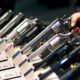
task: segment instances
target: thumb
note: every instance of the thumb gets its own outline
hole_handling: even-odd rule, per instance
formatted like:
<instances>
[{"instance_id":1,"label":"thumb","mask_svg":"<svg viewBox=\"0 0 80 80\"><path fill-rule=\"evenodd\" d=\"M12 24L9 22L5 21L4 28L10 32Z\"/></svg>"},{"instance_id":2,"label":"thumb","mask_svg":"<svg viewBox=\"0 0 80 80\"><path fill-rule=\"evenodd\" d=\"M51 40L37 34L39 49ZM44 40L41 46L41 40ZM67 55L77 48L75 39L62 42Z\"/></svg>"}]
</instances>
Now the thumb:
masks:
<instances>
[{"instance_id":1,"label":"thumb","mask_svg":"<svg viewBox=\"0 0 80 80\"><path fill-rule=\"evenodd\" d=\"M71 27L74 27L77 21L77 18L72 18L71 21Z\"/></svg>"}]
</instances>

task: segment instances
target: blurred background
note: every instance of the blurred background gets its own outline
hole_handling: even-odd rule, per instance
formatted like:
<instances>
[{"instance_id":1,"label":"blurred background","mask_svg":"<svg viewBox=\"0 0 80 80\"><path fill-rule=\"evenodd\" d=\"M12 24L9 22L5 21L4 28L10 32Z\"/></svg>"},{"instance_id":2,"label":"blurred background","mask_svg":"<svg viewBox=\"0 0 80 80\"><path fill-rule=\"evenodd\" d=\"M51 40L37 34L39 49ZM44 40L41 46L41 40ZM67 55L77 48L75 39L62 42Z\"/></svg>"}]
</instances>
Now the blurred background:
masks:
<instances>
[{"instance_id":1,"label":"blurred background","mask_svg":"<svg viewBox=\"0 0 80 80\"><path fill-rule=\"evenodd\" d=\"M55 18L60 17L61 17L66 14L67 15L69 16L73 13L77 11L79 11L80 1L80 0L0 0L0 7L1 7L5 10L9 9L13 9L15 13L22 12L24 13L26 17L30 18L31 16L39 18L39 19L44 21L49 22L53 21Z\"/></svg>"}]
</instances>

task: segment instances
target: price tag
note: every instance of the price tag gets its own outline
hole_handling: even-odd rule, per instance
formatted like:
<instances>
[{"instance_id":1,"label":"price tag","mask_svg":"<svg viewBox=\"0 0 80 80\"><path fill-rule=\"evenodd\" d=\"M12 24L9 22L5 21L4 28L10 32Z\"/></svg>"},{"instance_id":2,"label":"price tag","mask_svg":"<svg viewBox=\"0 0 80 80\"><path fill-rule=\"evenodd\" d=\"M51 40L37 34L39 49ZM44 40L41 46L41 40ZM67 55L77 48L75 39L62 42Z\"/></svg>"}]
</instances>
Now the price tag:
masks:
<instances>
[{"instance_id":1,"label":"price tag","mask_svg":"<svg viewBox=\"0 0 80 80\"><path fill-rule=\"evenodd\" d=\"M15 67L12 61L11 60L9 61L0 62L0 70L8 69L11 68Z\"/></svg>"},{"instance_id":2,"label":"price tag","mask_svg":"<svg viewBox=\"0 0 80 80\"><path fill-rule=\"evenodd\" d=\"M8 60L7 59L7 58L4 52L3 52L1 53L0 54L0 61Z\"/></svg>"},{"instance_id":3,"label":"price tag","mask_svg":"<svg viewBox=\"0 0 80 80\"><path fill-rule=\"evenodd\" d=\"M6 80L17 77L21 76L21 75L18 68L12 68L14 69L3 70L5 71L0 71L0 80L5 80L6 78Z\"/></svg>"}]
</instances>

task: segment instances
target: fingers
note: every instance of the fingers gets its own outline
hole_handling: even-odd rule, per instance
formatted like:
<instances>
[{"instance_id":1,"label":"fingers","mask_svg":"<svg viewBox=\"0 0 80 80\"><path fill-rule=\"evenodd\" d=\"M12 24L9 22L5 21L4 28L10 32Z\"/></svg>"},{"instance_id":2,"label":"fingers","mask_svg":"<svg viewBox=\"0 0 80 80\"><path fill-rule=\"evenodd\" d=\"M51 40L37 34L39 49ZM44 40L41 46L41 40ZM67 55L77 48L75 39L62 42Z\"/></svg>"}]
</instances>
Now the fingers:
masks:
<instances>
[{"instance_id":1,"label":"fingers","mask_svg":"<svg viewBox=\"0 0 80 80\"><path fill-rule=\"evenodd\" d=\"M80 12L78 12L72 15L71 23L71 27L73 27L78 23L76 22L80 22ZM79 26L76 26L76 28L72 30L73 34L75 34L80 35L80 30Z\"/></svg>"},{"instance_id":2,"label":"fingers","mask_svg":"<svg viewBox=\"0 0 80 80\"><path fill-rule=\"evenodd\" d=\"M80 35L80 29L78 27L73 30L72 31L73 35L74 34Z\"/></svg>"},{"instance_id":3,"label":"fingers","mask_svg":"<svg viewBox=\"0 0 80 80\"><path fill-rule=\"evenodd\" d=\"M76 25L77 21L80 21L80 12L76 13L72 15L71 23L71 27L74 27Z\"/></svg>"}]
</instances>

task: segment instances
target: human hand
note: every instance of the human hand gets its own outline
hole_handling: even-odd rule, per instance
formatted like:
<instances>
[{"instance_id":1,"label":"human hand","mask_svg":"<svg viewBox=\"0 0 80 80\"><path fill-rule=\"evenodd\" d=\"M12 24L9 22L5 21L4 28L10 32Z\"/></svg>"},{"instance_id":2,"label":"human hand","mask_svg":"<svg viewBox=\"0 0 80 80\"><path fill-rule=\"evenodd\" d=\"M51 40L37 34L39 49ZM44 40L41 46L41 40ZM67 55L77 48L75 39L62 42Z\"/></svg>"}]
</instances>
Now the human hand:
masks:
<instances>
[{"instance_id":1,"label":"human hand","mask_svg":"<svg viewBox=\"0 0 80 80\"><path fill-rule=\"evenodd\" d=\"M71 17L72 17L70 22L71 26L72 27L73 27L78 23L76 22L80 22L80 12L76 12L78 13L74 13ZM80 30L79 26L75 26L77 27L75 28L71 31L75 34L80 35Z\"/></svg>"}]
</instances>

